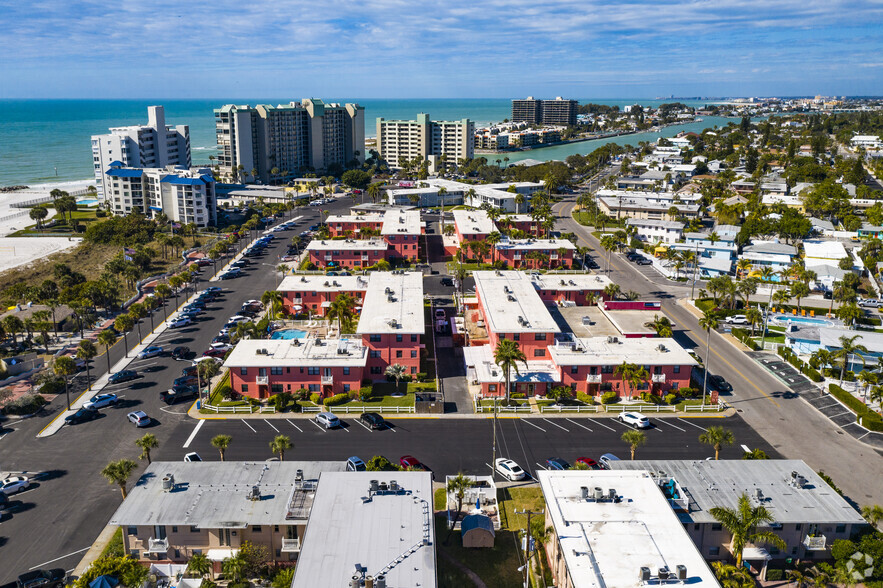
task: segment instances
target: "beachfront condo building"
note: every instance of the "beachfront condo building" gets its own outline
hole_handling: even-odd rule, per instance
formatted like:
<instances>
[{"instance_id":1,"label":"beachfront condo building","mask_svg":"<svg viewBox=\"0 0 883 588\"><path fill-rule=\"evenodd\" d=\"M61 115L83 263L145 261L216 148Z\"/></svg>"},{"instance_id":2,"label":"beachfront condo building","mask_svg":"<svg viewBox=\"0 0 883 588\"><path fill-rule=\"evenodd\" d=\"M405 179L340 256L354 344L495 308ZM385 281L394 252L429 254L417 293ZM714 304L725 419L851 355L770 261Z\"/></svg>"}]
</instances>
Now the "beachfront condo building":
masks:
<instances>
[{"instance_id":1,"label":"beachfront condo building","mask_svg":"<svg viewBox=\"0 0 883 588\"><path fill-rule=\"evenodd\" d=\"M435 171L442 156L449 162L473 158L475 126L473 121L466 119L455 121L431 121L428 114L420 113L415 120L387 120L383 118L377 118L377 149L383 159L393 166L398 166L405 160L413 161L418 158L422 161L429 161L431 173Z\"/></svg>"},{"instance_id":2,"label":"beachfront condo building","mask_svg":"<svg viewBox=\"0 0 883 588\"><path fill-rule=\"evenodd\" d=\"M526 122L530 124L559 125L568 126L577 125L577 101L557 97L553 100L541 100L530 96L526 99L520 99L512 100L512 122Z\"/></svg>"},{"instance_id":3,"label":"beachfront condo building","mask_svg":"<svg viewBox=\"0 0 883 588\"><path fill-rule=\"evenodd\" d=\"M175 166L160 168L147 168L127 167L118 161L111 163L105 174L104 181L107 202L110 210L116 215L126 215L133 212L139 212L152 219L163 213L173 222L184 224L193 223L200 227L216 224L216 204L215 181L209 168L182 169Z\"/></svg>"},{"instance_id":4,"label":"beachfront condo building","mask_svg":"<svg viewBox=\"0 0 883 588\"><path fill-rule=\"evenodd\" d=\"M165 125L164 106L148 106L148 124L109 128L109 134L91 136L94 174L99 197L105 198L106 194L104 189L105 173L113 162L120 162L124 167L143 168L160 168L172 165L181 165L189 168L191 164L191 151L188 125Z\"/></svg>"},{"instance_id":5,"label":"beachfront condo building","mask_svg":"<svg viewBox=\"0 0 883 588\"><path fill-rule=\"evenodd\" d=\"M299 103L293 101L286 105L241 105L229 104L215 110L218 172L222 178L238 181L269 183L292 178L301 172L351 167L364 162L364 107L354 104L325 103L317 99L304 99Z\"/></svg>"}]
</instances>

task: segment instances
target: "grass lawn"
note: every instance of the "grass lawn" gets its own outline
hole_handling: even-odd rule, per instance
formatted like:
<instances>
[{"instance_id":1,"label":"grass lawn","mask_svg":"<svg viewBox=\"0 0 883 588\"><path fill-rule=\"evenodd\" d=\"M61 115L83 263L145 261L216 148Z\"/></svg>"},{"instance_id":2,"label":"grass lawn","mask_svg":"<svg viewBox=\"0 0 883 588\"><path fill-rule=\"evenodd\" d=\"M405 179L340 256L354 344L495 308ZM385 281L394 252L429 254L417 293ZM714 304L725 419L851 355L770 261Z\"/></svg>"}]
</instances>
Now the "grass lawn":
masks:
<instances>
[{"instance_id":1,"label":"grass lawn","mask_svg":"<svg viewBox=\"0 0 883 588\"><path fill-rule=\"evenodd\" d=\"M45 228L41 231L36 229L36 223L29 225L25 228L8 236L15 237L39 235L52 236L67 235L75 233L68 223L66 218L62 222L62 215L58 213L52 217L44 219L44 223L54 220L56 223L54 226ZM90 223L100 220L96 215L97 207L90 207L82 206L71 213L72 218L78 220L83 228L83 232Z\"/></svg>"},{"instance_id":2,"label":"grass lawn","mask_svg":"<svg viewBox=\"0 0 883 588\"><path fill-rule=\"evenodd\" d=\"M685 406L697 406L702 405L703 402L701 396L699 398L683 399L675 405L677 410L683 412L685 411ZM709 404L708 399L706 399L706 404Z\"/></svg>"},{"instance_id":3,"label":"grass lawn","mask_svg":"<svg viewBox=\"0 0 883 588\"><path fill-rule=\"evenodd\" d=\"M125 555L122 534L122 528L118 528L114 533L114 534L110 541L102 552L99 558L112 557L120 557Z\"/></svg>"},{"instance_id":4,"label":"grass lawn","mask_svg":"<svg viewBox=\"0 0 883 588\"><path fill-rule=\"evenodd\" d=\"M784 344L785 342L785 335L772 335L768 334L765 339L765 342L771 343L775 343ZM761 337L755 337L752 339L760 345Z\"/></svg>"}]
</instances>

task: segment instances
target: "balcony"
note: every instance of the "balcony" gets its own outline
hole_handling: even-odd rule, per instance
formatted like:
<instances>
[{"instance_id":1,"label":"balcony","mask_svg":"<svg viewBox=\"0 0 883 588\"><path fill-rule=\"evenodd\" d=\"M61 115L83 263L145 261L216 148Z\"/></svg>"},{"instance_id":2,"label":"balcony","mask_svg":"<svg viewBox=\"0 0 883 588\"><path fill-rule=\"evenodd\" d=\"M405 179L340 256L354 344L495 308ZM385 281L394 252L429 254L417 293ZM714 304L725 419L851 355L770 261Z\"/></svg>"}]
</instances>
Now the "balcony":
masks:
<instances>
[{"instance_id":1,"label":"balcony","mask_svg":"<svg viewBox=\"0 0 883 588\"><path fill-rule=\"evenodd\" d=\"M321 384L324 385L333 385L333 376L328 375L328 376L324 375L322 376L321 377Z\"/></svg>"},{"instance_id":2,"label":"balcony","mask_svg":"<svg viewBox=\"0 0 883 588\"><path fill-rule=\"evenodd\" d=\"M665 383L666 379L666 378L665 374L652 374L651 379L652 383Z\"/></svg>"},{"instance_id":3,"label":"balcony","mask_svg":"<svg viewBox=\"0 0 883 588\"><path fill-rule=\"evenodd\" d=\"M285 553L300 552L300 542L299 538L289 539L282 538L282 543L281 552Z\"/></svg>"},{"instance_id":4,"label":"balcony","mask_svg":"<svg viewBox=\"0 0 883 588\"><path fill-rule=\"evenodd\" d=\"M822 551L826 550L826 538L824 535L814 536L808 535L804 538L803 543L805 547L808 551Z\"/></svg>"},{"instance_id":5,"label":"balcony","mask_svg":"<svg viewBox=\"0 0 883 588\"><path fill-rule=\"evenodd\" d=\"M557 254L550 254L550 260L557 260L559 259L559 255Z\"/></svg>"},{"instance_id":6,"label":"balcony","mask_svg":"<svg viewBox=\"0 0 883 588\"><path fill-rule=\"evenodd\" d=\"M155 553L164 554L168 552L169 548L169 542L167 538L161 539L150 538L148 541L148 553Z\"/></svg>"},{"instance_id":7,"label":"balcony","mask_svg":"<svg viewBox=\"0 0 883 588\"><path fill-rule=\"evenodd\" d=\"M261 385L267 385L269 384L269 380L268 376L256 376L256 384L260 386Z\"/></svg>"},{"instance_id":8,"label":"balcony","mask_svg":"<svg viewBox=\"0 0 883 588\"><path fill-rule=\"evenodd\" d=\"M598 384L602 383L602 375L600 374L590 374L586 376L586 382L592 384Z\"/></svg>"},{"instance_id":9,"label":"balcony","mask_svg":"<svg viewBox=\"0 0 883 588\"><path fill-rule=\"evenodd\" d=\"M303 302L302 298L293 298L292 301L293 304L303 304Z\"/></svg>"}]
</instances>

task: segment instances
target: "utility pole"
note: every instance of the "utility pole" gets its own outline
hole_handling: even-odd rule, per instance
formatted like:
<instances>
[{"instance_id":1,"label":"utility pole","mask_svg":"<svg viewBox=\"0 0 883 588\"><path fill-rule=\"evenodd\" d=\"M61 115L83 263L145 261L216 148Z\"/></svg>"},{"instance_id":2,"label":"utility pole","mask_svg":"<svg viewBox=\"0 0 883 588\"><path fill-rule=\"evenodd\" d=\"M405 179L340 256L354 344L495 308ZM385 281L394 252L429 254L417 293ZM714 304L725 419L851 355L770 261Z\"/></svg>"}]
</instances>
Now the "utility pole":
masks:
<instances>
[{"instance_id":1,"label":"utility pole","mask_svg":"<svg viewBox=\"0 0 883 588\"><path fill-rule=\"evenodd\" d=\"M530 520L532 515L544 515L544 510L539 511L521 510L523 511L514 510L514 514L526 514L527 518L526 535L523 539L524 543L524 573L524 588L529 588L530 561L533 555L534 551L532 544Z\"/></svg>"},{"instance_id":2,"label":"utility pole","mask_svg":"<svg viewBox=\"0 0 883 588\"><path fill-rule=\"evenodd\" d=\"M497 396L492 396L493 404L493 440L492 445L491 476L493 481L496 472L495 468L497 437Z\"/></svg>"},{"instance_id":3,"label":"utility pole","mask_svg":"<svg viewBox=\"0 0 883 588\"><path fill-rule=\"evenodd\" d=\"M696 279L696 275L698 267L698 241L696 244L693 262L694 268L692 283L691 288L691 300L694 300L694 294Z\"/></svg>"}]
</instances>

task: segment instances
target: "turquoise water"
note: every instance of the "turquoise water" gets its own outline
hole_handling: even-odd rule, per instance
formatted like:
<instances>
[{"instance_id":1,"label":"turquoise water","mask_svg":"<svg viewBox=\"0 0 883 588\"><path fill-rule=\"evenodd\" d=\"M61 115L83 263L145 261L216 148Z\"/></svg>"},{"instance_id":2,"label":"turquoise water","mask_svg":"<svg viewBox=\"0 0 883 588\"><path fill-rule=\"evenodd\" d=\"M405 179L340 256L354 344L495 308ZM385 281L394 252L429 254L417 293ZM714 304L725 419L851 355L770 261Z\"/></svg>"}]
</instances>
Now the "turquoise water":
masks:
<instances>
[{"instance_id":1,"label":"turquoise water","mask_svg":"<svg viewBox=\"0 0 883 588\"><path fill-rule=\"evenodd\" d=\"M773 320L780 324L787 324L788 322L809 324L823 326L830 326L834 324L830 321L819 319L799 317L792 317L785 316L781 317L777 317Z\"/></svg>"},{"instance_id":2,"label":"turquoise water","mask_svg":"<svg viewBox=\"0 0 883 588\"><path fill-rule=\"evenodd\" d=\"M81 200L77 200L77 204L88 206L93 206L99 203L99 200L95 199L79 199Z\"/></svg>"},{"instance_id":3,"label":"turquoise water","mask_svg":"<svg viewBox=\"0 0 883 588\"><path fill-rule=\"evenodd\" d=\"M307 332L299 330L291 329L289 330L284 330L276 331L271 334L271 339L282 340L300 339L304 338L307 334Z\"/></svg>"},{"instance_id":4,"label":"turquoise water","mask_svg":"<svg viewBox=\"0 0 883 588\"><path fill-rule=\"evenodd\" d=\"M0 100L0 185L28 184L87 179L93 177L90 139L92 135L106 133L109 127L147 123L147 105L160 104L164 106L167 124L186 124L190 127L193 164L209 164L208 156L215 153L214 109L232 101L238 104L287 103L293 99L259 98L247 100ZM454 120L468 117L480 125L503 120L511 115L511 101L507 99L383 99L327 98L328 102L357 102L366 108L366 136L374 136L378 116L390 119L412 119L420 112L426 112L435 120ZM510 155L510 161L527 157L542 159L562 158L574 152L584 153L596 148L587 143L532 151L533 155ZM647 106L654 106L667 101L632 99L608 100L579 99L580 101L622 106L637 103ZM692 106L703 106L703 101L680 101ZM676 133L675 126L663 131L663 136ZM625 141L629 138L616 138L598 143ZM711 124L698 123L700 129ZM630 140L636 143L638 139L633 135ZM575 149L565 153L562 149Z\"/></svg>"}]
</instances>

